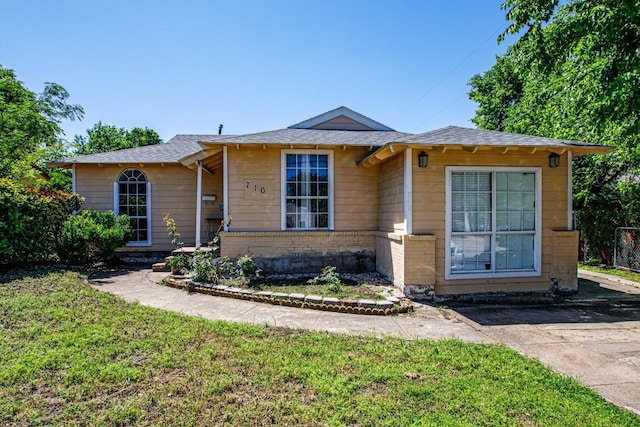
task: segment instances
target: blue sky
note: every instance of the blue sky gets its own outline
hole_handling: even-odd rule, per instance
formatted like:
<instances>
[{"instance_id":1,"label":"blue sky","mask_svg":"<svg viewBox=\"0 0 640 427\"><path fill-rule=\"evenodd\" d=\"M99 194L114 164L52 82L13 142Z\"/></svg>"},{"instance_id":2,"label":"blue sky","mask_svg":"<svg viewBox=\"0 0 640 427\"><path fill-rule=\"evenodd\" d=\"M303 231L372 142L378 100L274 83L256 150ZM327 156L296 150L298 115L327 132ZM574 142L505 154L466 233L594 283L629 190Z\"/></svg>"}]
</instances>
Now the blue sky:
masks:
<instances>
[{"instance_id":1,"label":"blue sky","mask_svg":"<svg viewBox=\"0 0 640 427\"><path fill-rule=\"evenodd\" d=\"M3 24L0 28L0 65L13 69L29 89L39 93L47 80L59 83L71 93L71 102L83 105L86 115L81 123L63 123L68 140L99 122L129 128L136 126L153 128L166 140L178 133L217 133L219 123L224 123L224 134L238 134L282 128L343 105L403 132L421 132L449 125L473 127L470 121L476 107L467 97L469 77L487 70L508 44L497 45L496 37L506 26L500 0L346 1L178 1L20 1L3 1Z\"/></svg>"}]
</instances>

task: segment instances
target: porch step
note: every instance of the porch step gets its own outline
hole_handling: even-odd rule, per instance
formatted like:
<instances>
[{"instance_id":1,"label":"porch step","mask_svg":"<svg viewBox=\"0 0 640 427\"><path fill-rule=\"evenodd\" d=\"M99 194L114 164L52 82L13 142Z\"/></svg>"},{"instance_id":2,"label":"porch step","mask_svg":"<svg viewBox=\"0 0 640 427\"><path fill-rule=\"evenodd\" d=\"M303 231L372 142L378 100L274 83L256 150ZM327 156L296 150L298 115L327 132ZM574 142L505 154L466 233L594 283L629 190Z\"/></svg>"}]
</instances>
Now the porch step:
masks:
<instances>
[{"instance_id":1,"label":"porch step","mask_svg":"<svg viewBox=\"0 0 640 427\"><path fill-rule=\"evenodd\" d=\"M201 252L208 252L212 250L212 249L213 248L209 247L202 246L198 248L194 247L183 247L179 249L173 250L171 254L174 255L184 254L189 255L193 255L196 251Z\"/></svg>"},{"instance_id":2,"label":"porch step","mask_svg":"<svg viewBox=\"0 0 640 427\"><path fill-rule=\"evenodd\" d=\"M152 265L152 271L155 272L170 272L171 270L166 264L165 262L160 262L162 263L156 263Z\"/></svg>"}]
</instances>

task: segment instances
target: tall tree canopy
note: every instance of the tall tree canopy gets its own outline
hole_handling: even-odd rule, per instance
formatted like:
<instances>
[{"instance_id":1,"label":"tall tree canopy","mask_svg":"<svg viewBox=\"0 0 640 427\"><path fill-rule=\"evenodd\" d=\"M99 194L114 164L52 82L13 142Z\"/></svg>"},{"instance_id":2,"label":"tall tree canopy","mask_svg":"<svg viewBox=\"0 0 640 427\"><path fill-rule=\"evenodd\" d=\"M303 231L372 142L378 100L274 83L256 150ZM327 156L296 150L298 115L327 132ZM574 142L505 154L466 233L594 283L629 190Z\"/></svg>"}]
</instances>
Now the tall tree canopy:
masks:
<instances>
[{"instance_id":1,"label":"tall tree canopy","mask_svg":"<svg viewBox=\"0 0 640 427\"><path fill-rule=\"evenodd\" d=\"M512 34L519 37L487 72L471 77L469 97L479 104L473 121L479 128L598 143L615 147L614 152L607 156L586 156L576 158L574 180L576 216L590 255L610 263L615 226L640 226L637 179L640 174L640 0L570 0L561 4L556 0L506 0L502 5L509 23L499 41Z\"/></svg>"},{"instance_id":2,"label":"tall tree canopy","mask_svg":"<svg viewBox=\"0 0 640 427\"><path fill-rule=\"evenodd\" d=\"M24 87L23 83L18 81L14 72L0 65L0 177L10 177L18 179L31 178L32 165L40 158L61 149L61 137L63 133L60 124L63 119L74 120L83 118L84 113L81 106L67 103L70 94L61 86L54 83L45 83L44 91L38 95Z\"/></svg>"},{"instance_id":3,"label":"tall tree canopy","mask_svg":"<svg viewBox=\"0 0 640 427\"><path fill-rule=\"evenodd\" d=\"M135 127L130 130L100 123L99 122L91 128L87 130L87 136L76 135L74 139L72 148L75 155L82 155L113 151L127 148L131 148L162 143L160 136L153 129Z\"/></svg>"}]
</instances>

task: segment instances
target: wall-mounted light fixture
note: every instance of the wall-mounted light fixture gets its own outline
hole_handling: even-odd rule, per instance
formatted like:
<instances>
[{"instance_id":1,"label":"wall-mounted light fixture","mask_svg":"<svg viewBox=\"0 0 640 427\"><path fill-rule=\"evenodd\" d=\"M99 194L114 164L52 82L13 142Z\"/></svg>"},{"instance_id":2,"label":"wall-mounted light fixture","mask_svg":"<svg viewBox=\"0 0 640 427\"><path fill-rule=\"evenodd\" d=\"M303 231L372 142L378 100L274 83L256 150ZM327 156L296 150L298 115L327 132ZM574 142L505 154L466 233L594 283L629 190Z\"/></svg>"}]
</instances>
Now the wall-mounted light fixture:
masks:
<instances>
[{"instance_id":1,"label":"wall-mounted light fixture","mask_svg":"<svg viewBox=\"0 0 640 427\"><path fill-rule=\"evenodd\" d=\"M425 151L421 151L418 155L418 166L421 168L426 168L428 164L428 154L425 153Z\"/></svg>"},{"instance_id":2,"label":"wall-mounted light fixture","mask_svg":"<svg viewBox=\"0 0 640 427\"><path fill-rule=\"evenodd\" d=\"M555 168L559 167L560 163L560 155L556 153L551 153L549 156L549 167L551 168Z\"/></svg>"}]
</instances>

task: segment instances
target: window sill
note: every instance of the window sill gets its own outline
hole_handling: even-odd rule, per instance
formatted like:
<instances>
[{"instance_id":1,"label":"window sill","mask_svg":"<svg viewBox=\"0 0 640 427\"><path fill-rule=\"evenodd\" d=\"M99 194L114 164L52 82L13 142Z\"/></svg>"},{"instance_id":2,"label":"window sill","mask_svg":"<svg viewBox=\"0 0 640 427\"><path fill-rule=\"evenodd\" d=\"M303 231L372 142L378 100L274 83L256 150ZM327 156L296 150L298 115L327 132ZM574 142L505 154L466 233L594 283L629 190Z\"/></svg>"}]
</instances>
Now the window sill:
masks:
<instances>
[{"instance_id":1,"label":"window sill","mask_svg":"<svg viewBox=\"0 0 640 427\"><path fill-rule=\"evenodd\" d=\"M456 280L479 279L493 279L506 278L529 277L541 277L541 271L514 271L512 272L488 273L470 273L466 274L462 273L457 273L445 272L445 280Z\"/></svg>"},{"instance_id":2,"label":"window sill","mask_svg":"<svg viewBox=\"0 0 640 427\"><path fill-rule=\"evenodd\" d=\"M152 246L151 242L146 242L129 242L124 246L131 247L148 247Z\"/></svg>"}]
</instances>

